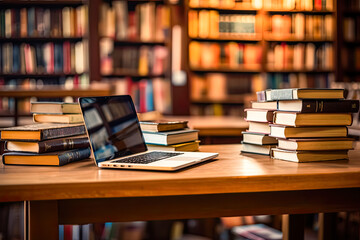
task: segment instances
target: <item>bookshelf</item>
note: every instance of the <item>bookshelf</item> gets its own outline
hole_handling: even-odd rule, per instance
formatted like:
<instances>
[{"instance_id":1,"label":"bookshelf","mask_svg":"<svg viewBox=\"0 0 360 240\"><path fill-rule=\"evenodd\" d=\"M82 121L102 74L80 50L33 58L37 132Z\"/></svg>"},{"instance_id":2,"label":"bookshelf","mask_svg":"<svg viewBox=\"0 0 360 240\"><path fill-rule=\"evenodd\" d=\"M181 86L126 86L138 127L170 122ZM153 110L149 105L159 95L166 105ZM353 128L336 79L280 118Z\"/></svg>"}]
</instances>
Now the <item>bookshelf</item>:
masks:
<instances>
[{"instance_id":1,"label":"bookshelf","mask_svg":"<svg viewBox=\"0 0 360 240\"><path fill-rule=\"evenodd\" d=\"M13 122L8 125L19 125L19 117L29 116L30 100L74 101L73 97L77 97L81 91L83 96L94 91L86 91L90 87L87 57L88 49L88 9L87 2L75 0L42 1L17 0L13 1L0 1L0 101L1 117L12 118Z\"/></svg>"},{"instance_id":2,"label":"bookshelf","mask_svg":"<svg viewBox=\"0 0 360 240\"><path fill-rule=\"evenodd\" d=\"M242 111L251 100L255 100L255 92L267 88L304 87L330 87L335 80L335 73L337 73L337 53L338 36L336 30L338 14L335 2L331 0L325 1L311 1L307 0L291 1L259 1L255 0L244 2L230 1L206 1L187 0L185 6L187 37L187 51L190 97L190 113L194 115L242 115Z\"/></svg>"}]
</instances>

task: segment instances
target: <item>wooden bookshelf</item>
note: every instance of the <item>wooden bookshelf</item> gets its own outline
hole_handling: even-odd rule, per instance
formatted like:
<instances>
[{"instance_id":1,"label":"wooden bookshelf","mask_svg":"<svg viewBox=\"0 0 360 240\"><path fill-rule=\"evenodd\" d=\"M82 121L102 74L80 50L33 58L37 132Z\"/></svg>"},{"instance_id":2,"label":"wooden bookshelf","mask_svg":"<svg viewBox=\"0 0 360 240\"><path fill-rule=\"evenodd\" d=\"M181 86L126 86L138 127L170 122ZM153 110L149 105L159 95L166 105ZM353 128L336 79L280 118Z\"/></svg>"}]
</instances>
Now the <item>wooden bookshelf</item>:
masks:
<instances>
[{"instance_id":1,"label":"wooden bookshelf","mask_svg":"<svg viewBox=\"0 0 360 240\"><path fill-rule=\"evenodd\" d=\"M333 1L333 6L324 1L320 5L307 5L310 1L305 4L306 9L300 9L300 5L289 7L283 7L292 2L286 1L264 1L259 5L258 0L251 1L246 5L234 7L230 10L226 7L190 6L190 1L186 0L184 10L187 19L186 23L187 41L188 47L186 53L189 64L187 70L190 77L189 88L202 86L203 97L190 97L190 106L199 106L213 103L215 107L226 106L227 102L215 100L206 95L208 91L206 87L211 83L207 79L208 74L223 74L228 81L236 75L240 79L238 85L244 86L241 94L251 96L244 98L238 98L238 104L246 105L255 92L267 88L290 87L299 87L290 84L289 77L298 79L290 83L298 82L301 86L316 87L330 87L330 82L337 71L337 51L338 37L336 29L338 15L337 4ZM260 59L258 63L258 68L253 68L246 67L247 57L253 55L246 52L246 47L257 44L261 49ZM199 59L200 63L207 58L221 62L219 67L213 67L193 66L192 61ZM216 54L212 56L208 54L200 57L193 49L193 42L201 46L202 52L214 50ZM231 61L240 55L244 58L237 67L224 66L224 62ZM293 54L290 58L283 56L283 60L270 63L272 53L274 59L279 52L279 48L281 54ZM303 58L301 64L295 66L294 57L299 57L299 51L303 51ZM304 54L314 52L313 63L307 63ZM238 55L232 56L226 52L238 51L234 44L240 45L240 51ZM246 25L239 27L239 21L250 16L254 16L249 20L244 20ZM322 29L315 31L306 24L314 24ZM251 34L239 32L247 28L251 28ZM205 79L192 84L193 77ZM228 91L233 90L235 84L229 84ZM201 28L206 30L209 26L209 32L201 33ZM213 30L218 20L219 30ZM231 30L227 29L226 25L229 21ZM276 32L280 30L286 29L287 32ZM208 46L220 45L220 50L216 47ZM229 92L226 97L232 99ZM329 23L333 24L333 27L328 27ZM321 57L315 57L321 52ZM281 82L281 86L274 86ZM202 19L207 19L209 13L208 22ZM284 66L279 66L279 62ZM221 83L220 88L224 88ZM220 82L225 81L221 78ZM224 29L220 29L222 25Z\"/></svg>"}]
</instances>

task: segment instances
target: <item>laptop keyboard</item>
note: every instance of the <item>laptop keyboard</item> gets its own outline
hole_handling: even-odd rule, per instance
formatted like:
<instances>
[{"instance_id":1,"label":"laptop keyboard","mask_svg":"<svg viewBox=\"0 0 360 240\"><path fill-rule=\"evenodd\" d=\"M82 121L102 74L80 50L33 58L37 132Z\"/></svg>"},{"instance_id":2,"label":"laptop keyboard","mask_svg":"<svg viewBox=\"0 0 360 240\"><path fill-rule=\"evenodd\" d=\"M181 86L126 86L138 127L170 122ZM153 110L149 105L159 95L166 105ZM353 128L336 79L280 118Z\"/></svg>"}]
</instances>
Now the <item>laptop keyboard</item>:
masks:
<instances>
[{"instance_id":1,"label":"laptop keyboard","mask_svg":"<svg viewBox=\"0 0 360 240\"><path fill-rule=\"evenodd\" d=\"M144 164L148 164L157 161L172 157L183 154L184 153L156 152L152 152L144 154L143 154L125 158L118 160L111 161L111 163L127 163Z\"/></svg>"}]
</instances>

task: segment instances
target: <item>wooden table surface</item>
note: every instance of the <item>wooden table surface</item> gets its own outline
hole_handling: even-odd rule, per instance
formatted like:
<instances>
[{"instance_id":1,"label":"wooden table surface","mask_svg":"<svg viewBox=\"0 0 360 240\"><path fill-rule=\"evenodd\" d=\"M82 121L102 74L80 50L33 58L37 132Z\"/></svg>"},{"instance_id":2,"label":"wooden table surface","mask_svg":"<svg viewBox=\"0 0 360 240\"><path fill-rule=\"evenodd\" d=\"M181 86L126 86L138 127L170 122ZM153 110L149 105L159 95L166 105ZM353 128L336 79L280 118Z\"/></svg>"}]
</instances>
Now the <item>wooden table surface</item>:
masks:
<instances>
[{"instance_id":1,"label":"wooden table surface","mask_svg":"<svg viewBox=\"0 0 360 240\"><path fill-rule=\"evenodd\" d=\"M187 195L237 193L306 190L348 188L360 188L360 152L351 151L349 160L306 163L296 163L272 159L266 156L248 154L244 155L240 154L241 145L207 145L201 147L201 151L214 152L219 152L219 157L215 160L175 172L138 171L134 170L114 170L97 168L91 160L87 160L58 167L18 166L0 165L0 202L31 200L43 200L89 198L172 196Z\"/></svg>"}]
</instances>

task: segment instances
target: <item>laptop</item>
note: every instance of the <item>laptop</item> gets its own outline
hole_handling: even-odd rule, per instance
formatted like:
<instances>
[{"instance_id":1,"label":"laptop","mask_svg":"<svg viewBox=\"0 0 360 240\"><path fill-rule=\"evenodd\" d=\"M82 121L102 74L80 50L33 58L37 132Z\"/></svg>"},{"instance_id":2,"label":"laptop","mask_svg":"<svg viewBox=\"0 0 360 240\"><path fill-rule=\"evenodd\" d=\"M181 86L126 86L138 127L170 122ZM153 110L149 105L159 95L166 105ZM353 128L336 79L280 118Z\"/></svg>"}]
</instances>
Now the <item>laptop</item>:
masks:
<instances>
[{"instance_id":1,"label":"laptop","mask_svg":"<svg viewBox=\"0 0 360 240\"><path fill-rule=\"evenodd\" d=\"M120 96L88 97L83 97L79 98L79 102L84 119L86 129L90 142L92 154L96 165L101 168L132 169L150 170L173 171L206 161L217 157L219 153L195 152L159 151L148 151L143 136L132 99L129 95L122 95Z\"/></svg>"}]
</instances>

